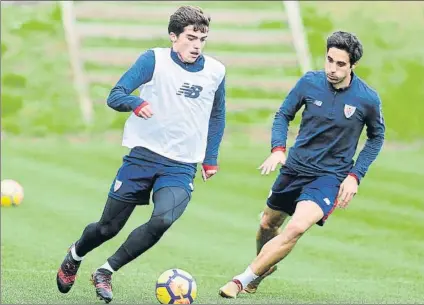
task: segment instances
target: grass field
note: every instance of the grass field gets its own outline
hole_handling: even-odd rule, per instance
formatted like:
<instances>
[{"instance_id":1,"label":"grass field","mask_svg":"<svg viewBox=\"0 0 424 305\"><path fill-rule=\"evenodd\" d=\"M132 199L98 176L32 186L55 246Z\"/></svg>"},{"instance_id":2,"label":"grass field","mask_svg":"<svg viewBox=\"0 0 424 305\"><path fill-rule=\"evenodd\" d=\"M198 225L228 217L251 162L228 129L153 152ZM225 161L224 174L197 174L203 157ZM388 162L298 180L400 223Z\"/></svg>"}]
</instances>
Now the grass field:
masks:
<instances>
[{"instance_id":1,"label":"grass field","mask_svg":"<svg viewBox=\"0 0 424 305\"><path fill-rule=\"evenodd\" d=\"M154 286L157 276L167 268L178 267L189 271L196 278L199 288L198 303L380 303L418 303L424 300L424 270L423 259L424 217L422 181L423 148L404 149L400 161L399 150L386 149L363 181L358 195L346 211L336 210L323 228L314 227L302 240L273 276L264 282L259 294L240 297L234 302L218 298L217 293L220 286L237 273L241 272L254 256L255 238L259 215L274 176L262 177L255 169L268 152L268 145L252 145L235 135L227 135L222 152L222 172L211 181L204 183L197 179L193 199L186 213L164 237L159 244L137 260L121 269L114 277L114 303L155 303ZM121 233L115 238L89 254L82 265L76 285L68 295L62 295L56 290L55 274L69 244L79 237L85 225L99 218L109 186L125 152L116 140L105 141L100 138L88 141L59 139L33 139L9 137L2 142L2 176L18 180L25 186L25 199L21 207L1 210L1 288L2 303L97 303L94 291L88 280L92 271L106 260L125 239L129 232L147 219L152 206L138 208Z\"/></svg>"}]
</instances>

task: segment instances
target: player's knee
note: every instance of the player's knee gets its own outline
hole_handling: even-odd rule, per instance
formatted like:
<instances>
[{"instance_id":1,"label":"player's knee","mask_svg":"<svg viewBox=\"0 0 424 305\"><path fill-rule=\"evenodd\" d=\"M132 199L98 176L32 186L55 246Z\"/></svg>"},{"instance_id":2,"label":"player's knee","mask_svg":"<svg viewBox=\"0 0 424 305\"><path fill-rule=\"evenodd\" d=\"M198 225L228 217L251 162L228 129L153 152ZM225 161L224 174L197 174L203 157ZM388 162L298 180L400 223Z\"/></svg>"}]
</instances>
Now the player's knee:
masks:
<instances>
[{"instance_id":1,"label":"player's knee","mask_svg":"<svg viewBox=\"0 0 424 305\"><path fill-rule=\"evenodd\" d=\"M276 222L271 215L270 215L265 212L262 216L260 222L260 230L263 231L275 231L279 229L279 223Z\"/></svg>"},{"instance_id":2,"label":"player's knee","mask_svg":"<svg viewBox=\"0 0 424 305\"><path fill-rule=\"evenodd\" d=\"M297 221L296 221L289 222L284 231L290 241L294 242L298 240L306 231L308 228L304 223Z\"/></svg>"},{"instance_id":3,"label":"player's knee","mask_svg":"<svg viewBox=\"0 0 424 305\"><path fill-rule=\"evenodd\" d=\"M160 236L162 235L170 228L174 221L170 215L164 214L165 215L156 216L152 218L149 222L149 230L152 235Z\"/></svg>"},{"instance_id":4,"label":"player's knee","mask_svg":"<svg viewBox=\"0 0 424 305\"><path fill-rule=\"evenodd\" d=\"M100 224L99 222L98 227L98 232L101 238L106 240L111 238L115 236L119 233L120 229L117 225L113 225L115 224L108 222L110 223Z\"/></svg>"}]
</instances>

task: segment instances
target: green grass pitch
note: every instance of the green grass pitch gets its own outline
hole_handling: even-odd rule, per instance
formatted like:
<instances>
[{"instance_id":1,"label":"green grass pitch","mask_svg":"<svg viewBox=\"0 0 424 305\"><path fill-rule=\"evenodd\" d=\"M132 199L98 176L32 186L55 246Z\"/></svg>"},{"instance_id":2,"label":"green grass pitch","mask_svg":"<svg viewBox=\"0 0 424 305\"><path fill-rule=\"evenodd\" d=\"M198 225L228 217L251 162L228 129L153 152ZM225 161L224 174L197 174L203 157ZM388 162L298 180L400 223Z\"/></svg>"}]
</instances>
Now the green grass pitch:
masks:
<instances>
[{"instance_id":1,"label":"green grass pitch","mask_svg":"<svg viewBox=\"0 0 424 305\"><path fill-rule=\"evenodd\" d=\"M242 272L255 255L255 233L258 226L258 218L275 175L261 177L256 168L268 153L268 146L235 141L236 135L228 135L221 151L221 173L205 184L197 176L193 199L186 212L155 247L113 275L114 303L155 303L154 287L156 278L166 269L176 267L190 272L197 281L199 289L197 303L263 303L418 303L424 301L424 242L424 218L422 181L424 176L418 164L422 164L423 149L412 149L402 152L402 165L399 161L399 151L386 148L363 181L359 193L346 211L336 210L323 228L315 227L302 238L297 247L280 265L279 271L263 282L257 295L244 295L234 301L222 299L217 294L219 288L235 274ZM1 291L2 303L98 303L89 280L90 274L113 253L133 229L148 219L152 207L138 207L119 235L92 252L84 260L76 284L68 295L62 295L57 290L55 280L57 270L70 244L79 237L85 225L100 218L108 189L126 151L119 146L119 141L108 142L94 139L89 142L68 141L54 138L39 140L10 137L2 141L2 176L18 180L25 187L25 198L21 207L1 209Z\"/></svg>"}]
</instances>

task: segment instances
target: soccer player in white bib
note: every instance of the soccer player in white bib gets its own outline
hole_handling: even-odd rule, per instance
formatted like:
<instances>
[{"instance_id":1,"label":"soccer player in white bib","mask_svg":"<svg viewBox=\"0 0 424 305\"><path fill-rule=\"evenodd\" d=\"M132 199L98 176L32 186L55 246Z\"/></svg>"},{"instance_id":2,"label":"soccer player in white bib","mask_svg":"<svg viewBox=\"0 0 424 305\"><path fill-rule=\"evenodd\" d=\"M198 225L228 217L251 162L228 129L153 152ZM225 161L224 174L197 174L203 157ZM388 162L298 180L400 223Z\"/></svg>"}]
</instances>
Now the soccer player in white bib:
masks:
<instances>
[{"instance_id":1,"label":"soccer player in white bib","mask_svg":"<svg viewBox=\"0 0 424 305\"><path fill-rule=\"evenodd\" d=\"M113 297L111 280L112 274L142 254L158 242L163 235L183 213L190 200L198 162L201 163L202 178L206 181L218 172L218 152L225 126L225 66L217 60L202 54L208 34L210 19L199 7L181 6L170 18L168 28L169 36L172 43L172 48L155 48L145 51L121 78L109 94L107 104L116 111L125 112L132 112L125 124L123 144L131 150L124 158L110 189L105 207L99 221L89 224L83 231L82 235L71 247L59 269L57 276L57 286L62 293L67 293L74 284L77 272L84 257L91 251L116 235L123 227L137 205L149 204L150 195L153 193L154 210L149 221L132 231L128 238L112 256L92 274L92 280L99 298L108 303ZM140 96L130 95L136 88L140 88Z\"/></svg>"}]
</instances>

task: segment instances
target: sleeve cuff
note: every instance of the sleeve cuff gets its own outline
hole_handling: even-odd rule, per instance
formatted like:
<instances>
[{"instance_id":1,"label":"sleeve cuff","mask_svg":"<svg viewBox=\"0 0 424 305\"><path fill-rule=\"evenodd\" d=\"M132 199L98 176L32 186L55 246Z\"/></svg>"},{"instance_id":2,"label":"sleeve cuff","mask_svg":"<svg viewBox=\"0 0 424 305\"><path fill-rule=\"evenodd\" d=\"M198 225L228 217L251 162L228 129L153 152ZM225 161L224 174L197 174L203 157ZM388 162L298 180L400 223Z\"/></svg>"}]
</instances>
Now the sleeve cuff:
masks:
<instances>
[{"instance_id":1,"label":"sleeve cuff","mask_svg":"<svg viewBox=\"0 0 424 305\"><path fill-rule=\"evenodd\" d=\"M348 176L351 176L355 178L359 186L360 183L360 180L356 174L354 173L349 173Z\"/></svg>"},{"instance_id":2,"label":"sleeve cuff","mask_svg":"<svg viewBox=\"0 0 424 305\"><path fill-rule=\"evenodd\" d=\"M286 152L286 147L282 146L277 146L273 148L272 148L271 152L274 153L272 152L281 151Z\"/></svg>"},{"instance_id":3,"label":"sleeve cuff","mask_svg":"<svg viewBox=\"0 0 424 305\"><path fill-rule=\"evenodd\" d=\"M140 105L139 103L139 106L134 109L133 111L135 115L138 115L141 109L150 104L146 101L142 101Z\"/></svg>"},{"instance_id":4,"label":"sleeve cuff","mask_svg":"<svg viewBox=\"0 0 424 305\"><path fill-rule=\"evenodd\" d=\"M218 170L218 166L216 165L209 165L203 164L202 166L205 171L210 170Z\"/></svg>"}]
</instances>

